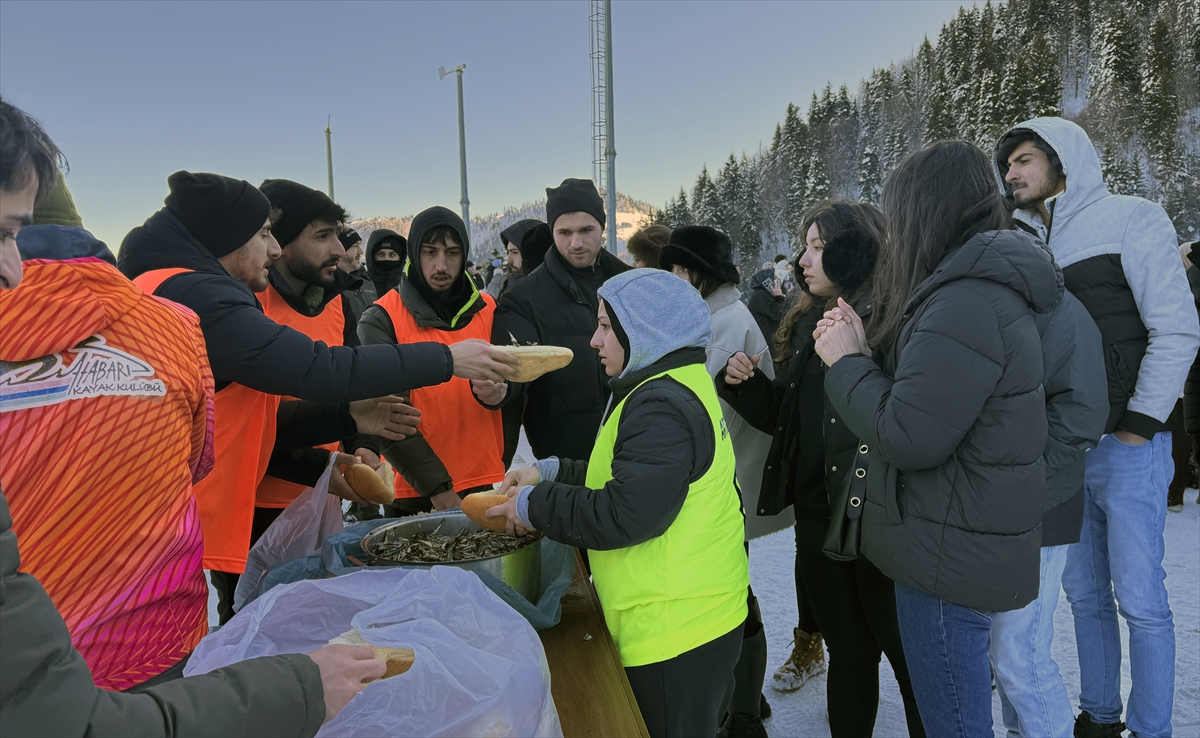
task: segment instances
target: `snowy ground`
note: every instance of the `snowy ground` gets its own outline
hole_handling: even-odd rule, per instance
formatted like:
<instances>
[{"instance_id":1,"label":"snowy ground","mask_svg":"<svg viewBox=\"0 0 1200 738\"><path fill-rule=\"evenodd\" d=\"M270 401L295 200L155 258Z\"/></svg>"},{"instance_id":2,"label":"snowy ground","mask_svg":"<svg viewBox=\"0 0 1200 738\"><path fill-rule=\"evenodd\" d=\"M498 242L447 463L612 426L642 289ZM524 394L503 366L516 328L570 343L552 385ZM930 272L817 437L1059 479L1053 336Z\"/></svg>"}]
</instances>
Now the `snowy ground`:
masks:
<instances>
[{"instance_id":1,"label":"snowy ground","mask_svg":"<svg viewBox=\"0 0 1200 738\"><path fill-rule=\"evenodd\" d=\"M790 529L751 542L751 579L762 610L768 636L770 657L765 693L773 709L773 717L765 724L772 737L821 738L829 735L825 699L825 683L823 675L791 695L775 692L769 685L771 675L787 656L797 616L793 581L794 537ZM1195 489L1187 491L1184 513L1168 513L1165 525L1167 586L1174 617L1177 645L1176 674L1173 727L1175 736L1186 738L1200 736L1200 510ZM1054 652L1073 703L1077 704L1079 674L1071 612L1064 595L1060 599L1055 618L1056 634ZM876 738L899 738L907 735L901 699L890 666L884 657L880 671L880 701L875 733ZM1129 691L1128 632L1123 619L1121 625L1123 646L1126 656L1122 672L1122 696L1126 700ZM994 731L997 738L1004 738L998 697L993 700ZM216 597L210 587L209 620L215 625Z\"/></svg>"},{"instance_id":2,"label":"snowy ground","mask_svg":"<svg viewBox=\"0 0 1200 738\"><path fill-rule=\"evenodd\" d=\"M790 529L751 542L751 579L762 610L769 641L770 657L765 694L773 709L773 716L765 725L772 738L792 737L813 738L829 737L824 675L792 694L777 693L769 686L771 674L787 656L797 618L794 589L794 537ZM1200 511L1196 490L1188 490L1184 512L1166 514L1166 582L1174 618L1177 648L1173 730L1175 737L1200 737ZM1070 608L1063 595L1056 610L1054 653L1073 703L1077 705L1080 677ZM875 732L876 738L895 738L908 735L901 700L891 669L885 657L880 670L880 703ZM1122 671L1122 696L1126 701L1129 691L1128 632L1123 619L1121 623L1123 649L1126 656ZM999 699L993 698L994 731L997 738L1004 738Z\"/></svg>"}]
</instances>

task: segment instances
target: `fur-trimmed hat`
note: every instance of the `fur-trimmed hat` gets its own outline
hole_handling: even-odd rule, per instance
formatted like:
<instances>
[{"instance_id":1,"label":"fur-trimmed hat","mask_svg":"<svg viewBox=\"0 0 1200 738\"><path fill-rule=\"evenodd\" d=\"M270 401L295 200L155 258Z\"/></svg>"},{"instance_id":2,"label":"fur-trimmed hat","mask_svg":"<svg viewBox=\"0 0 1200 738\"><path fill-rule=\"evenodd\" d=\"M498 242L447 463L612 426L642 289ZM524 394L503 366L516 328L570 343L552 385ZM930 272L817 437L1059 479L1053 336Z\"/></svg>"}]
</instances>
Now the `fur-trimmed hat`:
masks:
<instances>
[{"instance_id":1,"label":"fur-trimmed hat","mask_svg":"<svg viewBox=\"0 0 1200 738\"><path fill-rule=\"evenodd\" d=\"M866 282L870 277L875 267L879 250L879 243L867 230L855 226L840 231L825 243L821 262L826 277L835 284L845 293L850 293Z\"/></svg>"},{"instance_id":2,"label":"fur-trimmed hat","mask_svg":"<svg viewBox=\"0 0 1200 738\"><path fill-rule=\"evenodd\" d=\"M733 260L731 241L727 235L713 228L706 226L686 226L673 230L667 243L660 255L660 268L670 270L673 265L679 265L691 271L697 271L717 278L724 282L738 284L740 278Z\"/></svg>"}]
</instances>

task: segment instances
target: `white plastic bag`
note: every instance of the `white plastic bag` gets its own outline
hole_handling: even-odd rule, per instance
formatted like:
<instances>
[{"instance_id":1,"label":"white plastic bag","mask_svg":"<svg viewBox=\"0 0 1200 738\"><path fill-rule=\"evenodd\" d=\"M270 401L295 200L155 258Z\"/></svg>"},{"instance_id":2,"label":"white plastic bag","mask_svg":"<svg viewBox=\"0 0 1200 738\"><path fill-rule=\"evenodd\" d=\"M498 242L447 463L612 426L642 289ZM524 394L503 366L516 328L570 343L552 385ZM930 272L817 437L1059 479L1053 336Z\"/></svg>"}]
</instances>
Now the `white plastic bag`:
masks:
<instances>
[{"instance_id":1,"label":"white plastic bag","mask_svg":"<svg viewBox=\"0 0 1200 738\"><path fill-rule=\"evenodd\" d=\"M285 562L319 553L324 538L343 530L341 499L327 492L336 454L331 453L326 469L316 484L305 489L272 523L249 551L246 567L238 582L234 595L234 610L238 611L254 596L263 580L272 568Z\"/></svg>"},{"instance_id":2,"label":"white plastic bag","mask_svg":"<svg viewBox=\"0 0 1200 738\"><path fill-rule=\"evenodd\" d=\"M285 653L308 653L354 627L366 641L378 646L412 648L416 661L407 673L369 684L317 736L557 736L563 735L551 694L548 666L540 640L528 622L483 585L474 574L451 567L435 567L429 570L367 570L331 579L303 581L275 587L237 614L227 625L200 641L184 672L189 677L250 658Z\"/></svg>"}]
</instances>

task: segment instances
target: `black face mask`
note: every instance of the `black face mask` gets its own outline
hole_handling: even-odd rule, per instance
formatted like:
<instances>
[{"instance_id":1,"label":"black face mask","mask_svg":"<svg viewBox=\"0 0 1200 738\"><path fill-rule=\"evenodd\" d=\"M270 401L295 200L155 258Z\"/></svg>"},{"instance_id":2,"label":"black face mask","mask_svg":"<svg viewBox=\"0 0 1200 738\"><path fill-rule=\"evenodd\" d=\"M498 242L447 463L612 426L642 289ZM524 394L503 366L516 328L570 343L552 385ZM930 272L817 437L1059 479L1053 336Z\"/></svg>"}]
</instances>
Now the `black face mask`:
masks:
<instances>
[{"instance_id":1,"label":"black face mask","mask_svg":"<svg viewBox=\"0 0 1200 738\"><path fill-rule=\"evenodd\" d=\"M375 260L375 268L382 272L387 273L395 271L403 266L403 261L398 260L390 261L381 261Z\"/></svg>"}]
</instances>

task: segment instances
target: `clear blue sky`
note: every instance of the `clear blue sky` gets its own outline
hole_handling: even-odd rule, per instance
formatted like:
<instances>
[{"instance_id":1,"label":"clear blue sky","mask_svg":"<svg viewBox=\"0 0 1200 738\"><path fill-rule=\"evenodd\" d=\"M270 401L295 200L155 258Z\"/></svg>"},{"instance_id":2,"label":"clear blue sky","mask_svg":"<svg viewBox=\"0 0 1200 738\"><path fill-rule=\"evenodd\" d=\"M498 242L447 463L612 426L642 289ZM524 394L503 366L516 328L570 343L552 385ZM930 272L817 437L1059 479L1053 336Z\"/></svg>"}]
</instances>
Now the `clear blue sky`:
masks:
<instances>
[{"instance_id":1,"label":"clear blue sky","mask_svg":"<svg viewBox=\"0 0 1200 738\"><path fill-rule=\"evenodd\" d=\"M323 189L326 181L323 129L332 114L336 198L356 217L409 215L436 203L458 210L459 190L455 86L452 76L439 81L436 68L463 63L471 214L483 215L544 197L544 188L571 176L591 177L591 110L588 9L586 0L516 2L4 2L0 3L0 95L40 119L71 161L68 182L87 226L115 249L125 233L161 206L168 174L179 169L216 172L257 182L268 177L286 177ZM902 58L955 14L959 1L914 2L613 2L613 30L618 191L660 206L706 164L715 168L730 154L766 146L789 101L806 109L810 95L828 81L853 87L874 68Z\"/></svg>"}]
</instances>

